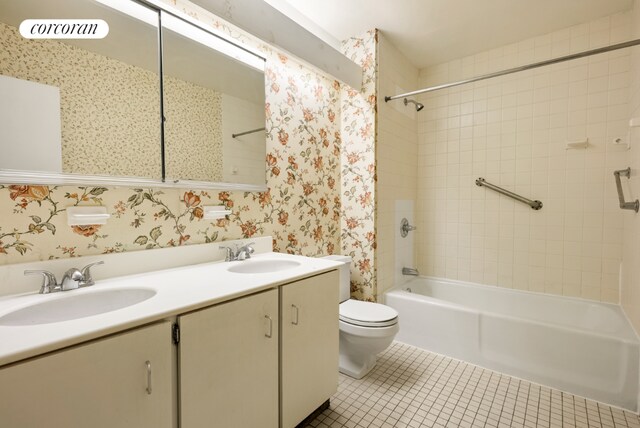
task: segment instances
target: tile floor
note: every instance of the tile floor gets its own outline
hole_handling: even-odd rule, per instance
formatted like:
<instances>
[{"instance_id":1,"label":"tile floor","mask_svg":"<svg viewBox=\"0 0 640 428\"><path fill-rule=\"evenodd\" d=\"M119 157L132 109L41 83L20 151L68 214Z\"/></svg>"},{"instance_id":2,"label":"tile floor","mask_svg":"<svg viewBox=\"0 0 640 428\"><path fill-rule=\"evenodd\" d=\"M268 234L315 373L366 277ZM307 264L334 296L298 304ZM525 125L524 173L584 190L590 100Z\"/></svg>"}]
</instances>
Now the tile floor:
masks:
<instances>
[{"instance_id":1,"label":"tile floor","mask_svg":"<svg viewBox=\"0 0 640 428\"><path fill-rule=\"evenodd\" d=\"M355 380L341 374L338 392L331 398L331 406L310 423L311 427L385 428L398 427L565 427L640 428L640 420L638 415L553 389L525 381L403 344L395 343L378 357L377 367L363 379Z\"/></svg>"}]
</instances>

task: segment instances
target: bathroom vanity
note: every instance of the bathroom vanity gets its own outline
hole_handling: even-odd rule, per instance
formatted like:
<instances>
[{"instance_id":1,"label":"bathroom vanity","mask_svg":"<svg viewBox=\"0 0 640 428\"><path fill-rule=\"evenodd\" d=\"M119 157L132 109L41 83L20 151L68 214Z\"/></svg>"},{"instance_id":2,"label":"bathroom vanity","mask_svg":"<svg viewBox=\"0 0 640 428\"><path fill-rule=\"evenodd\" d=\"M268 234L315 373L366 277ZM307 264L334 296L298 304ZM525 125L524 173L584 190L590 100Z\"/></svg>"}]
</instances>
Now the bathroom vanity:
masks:
<instances>
[{"instance_id":1,"label":"bathroom vanity","mask_svg":"<svg viewBox=\"0 0 640 428\"><path fill-rule=\"evenodd\" d=\"M0 298L0 417L3 426L20 427L184 427L294 427L326 402L337 389L338 363L338 264L333 261L274 253L264 253L242 262L216 262L101 280L91 287L53 295L25 294ZM150 298L124 308L69 320L36 324L8 315L50 299L77 301L80 295L123 291L129 289L148 289L156 292Z\"/></svg>"}]
</instances>

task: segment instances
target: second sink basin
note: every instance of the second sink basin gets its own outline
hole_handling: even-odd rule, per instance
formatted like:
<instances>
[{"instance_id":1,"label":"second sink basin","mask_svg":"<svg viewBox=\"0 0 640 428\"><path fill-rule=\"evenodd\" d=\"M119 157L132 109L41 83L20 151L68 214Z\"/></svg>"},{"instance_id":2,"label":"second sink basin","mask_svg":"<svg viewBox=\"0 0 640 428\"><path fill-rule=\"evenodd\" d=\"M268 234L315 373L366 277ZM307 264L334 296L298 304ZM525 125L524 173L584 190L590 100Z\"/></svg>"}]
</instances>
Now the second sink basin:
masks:
<instances>
[{"instance_id":1,"label":"second sink basin","mask_svg":"<svg viewBox=\"0 0 640 428\"><path fill-rule=\"evenodd\" d=\"M249 261L244 261L228 268L228 271L236 273L256 274L259 273L267 273L285 270L297 267L301 265L300 262L289 260L251 260Z\"/></svg>"},{"instance_id":2,"label":"second sink basin","mask_svg":"<svg viewBox=\"0 0 640 428\"><path fill-rule=\"evenodd\" d=\"M59 322L88 317L128 307L147 300L157 294L154 290L142 288L127 288L125 289L115 289L76 294L72 291L62 293L72 293L67 296L52 296L50 300L24 307L0 317L0 326L22 326L44 324Z\"/></svg>"}]
</instances>

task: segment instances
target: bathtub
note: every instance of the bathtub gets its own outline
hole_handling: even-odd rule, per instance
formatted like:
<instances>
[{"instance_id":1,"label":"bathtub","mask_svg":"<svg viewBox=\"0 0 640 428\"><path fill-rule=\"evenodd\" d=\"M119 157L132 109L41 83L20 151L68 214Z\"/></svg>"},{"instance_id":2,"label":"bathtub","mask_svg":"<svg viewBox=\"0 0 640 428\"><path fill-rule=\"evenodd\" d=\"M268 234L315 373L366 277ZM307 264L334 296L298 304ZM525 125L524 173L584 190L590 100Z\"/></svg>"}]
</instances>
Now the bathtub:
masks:
<instances>
[{"instance_id":1,"label":"bathtub","mask_svg":"<svg viewBox=\"0 0 640 428\"><path fill-rule=\"evenodd\" d=\"M578 299L548 295L426 277L418 277L384 294L384 302L399 312L400 330L396 337L398 341L567 392L634 411L638 411L639 355L639 341L619 306Z\"/></svg>"}]
</instances>

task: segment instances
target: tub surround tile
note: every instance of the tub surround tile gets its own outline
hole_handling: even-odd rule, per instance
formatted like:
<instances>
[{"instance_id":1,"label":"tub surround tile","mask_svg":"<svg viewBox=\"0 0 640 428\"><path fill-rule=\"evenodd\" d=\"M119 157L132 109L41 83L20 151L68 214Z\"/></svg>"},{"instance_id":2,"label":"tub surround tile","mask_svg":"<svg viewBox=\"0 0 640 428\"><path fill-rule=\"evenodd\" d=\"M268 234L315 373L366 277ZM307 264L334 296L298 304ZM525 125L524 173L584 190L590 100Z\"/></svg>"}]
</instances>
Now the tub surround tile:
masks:
<instances>
[{"instance_id":1,"label":"tub surround tile","mask_svg":"<svg viewBox=\"0 0 640 428\"><path fill-rule=\"evenodd\" d=\"M619 304L619 269L612 268L622 263L623 219L630 214L619 210L612 170L628 167L630 153L612 143L616 135L626 135L629 116L629 87L632 82L630 49L421 95L425 108L418 116L418 245L418 266L425 274L545 293L576 296ZM419 88L470 77L556 56L560 52L574 52L631 35L631 13L626 12L422 70ZM542 211L533 212L529 207L475 185L474 180L481 176L491 182L544 203ZM566 150L566 142L589 138L589 148L581 150Z\"/></svg>"},{"instance_id":2,"label":"tub surround tile","mask_svg":"<svg viewBox=\"0 0 640 428\"><path fill-rule=\"evenodd\" d=\"M635 328L636 333L640 334L640 215L627 210L622 216L623 232L621 255L622 263L621 268L621 303L627 315ZM640 159L640 130L631 127L630 131L631 141L631 149L627 153L629 160L625 167L630 166L632 170L632 175L625 190L626 197L633 200L640 197ZM640 117L640 48L632 49L630 70L632 70L630 88L628 92L630 118ZM640 37L640 1L636 0L634 4L634 8L630 18L634 38Z\"/></svg>"},{"instance_id":3,"label":"tub surround tile","mask_svg":"<svg viewBox=\"0 0 640 428\"><path fill-rule=\"evenodd\" d=\"M379 32L378 93L377 108L378 112L377 129L376 156L378 179L376 204L377 208L377 273L378 296L380 296L387 290L401 283L404 279L401 274L402 266L415 267L413 233L407 238L401 238L399 234L400 221L403 216L409 218L414 225L415 207L402 206L403 202L414 204L417 196L418 156L417 127L419 114L411 103L406 107L401 100L385 102L384 96L407 92L416 88L418 84L418 69L400 52L390 43L384 32Z\"/></svg>"},{"instance_id":4,"label":"tub surround tile","mask_svg":"<svg viewBox=\"0 0 640 428\"><path fill-rule=\"evenodd\" d=\"M338 391L331 399L331 407L311 422L309 426L322 428L333 427L366 428L370 427L401 428L436 427L463 427L468 428L501 427L580 427L640 428L640 419L637 414L512 377L394 341L392 346L379 356L377 366L360 381L341 375Z\"/></svg>"}]
</instances>

